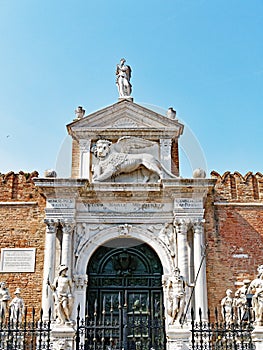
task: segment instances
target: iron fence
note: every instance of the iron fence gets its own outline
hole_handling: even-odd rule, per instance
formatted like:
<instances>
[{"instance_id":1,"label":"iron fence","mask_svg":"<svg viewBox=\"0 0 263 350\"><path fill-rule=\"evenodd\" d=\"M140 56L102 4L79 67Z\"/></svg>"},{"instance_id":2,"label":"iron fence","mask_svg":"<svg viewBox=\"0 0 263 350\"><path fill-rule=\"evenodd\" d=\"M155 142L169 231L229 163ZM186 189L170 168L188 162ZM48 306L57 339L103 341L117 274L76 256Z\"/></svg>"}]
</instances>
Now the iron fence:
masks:
<instances>
[{"instance_id":1,"label":"iron fence","mask_svg":"<svg viewBox=\"0 0 263 350\"><path fill-rule=\"evenodd\" d=\"M7 319L2 318L2 322L0 324L0 349L3 350L51 350L52 346L50 338L51 326L51 313L49 313L49 319L46 321L43 320L43 312L41 311L39 317L36 317L36 313L34 307L29 314L27 307L22 315L17 312L15 319L12 319L10 313Z\"/></svg>"},{"instance_id":2,"label":"iron fence","mask_svg":"<svg viewBox=\"0 0 263 350\"><path fill-rule=\"evenodd\" d=\"M141 309L135 309L128 311L127 304L121 305L120 303L116 306L112 300L109 309L103 301L103 309L99 311L95 302L93 316L88 316L83 320L80 319L80 307L78 307L76 330L76 350L147 350L151 349L160 350L165 350L164 321L160 315L158 305L154 305L154 309L145 311Z\"/></svg>"},{"instance_id":3,"label":"iron fence","mask_svg":"<svg viewBox=\"0 0 263 350\"><path fill-rule=\"evenodd\" d=\"M254 328L253 324L253 320L249 313L245 319L239 320L233 316L229 322L222 321L219 319L219 315L216 308L213 322L211 322L210 312L208 312L207 321L204 320L201 310L199 310L199 320L195 320L194 313L192 309L191 334L191 349L194 350L254 350L255 346L252 340L251 334Z\"/></svg>"}]
</instances>

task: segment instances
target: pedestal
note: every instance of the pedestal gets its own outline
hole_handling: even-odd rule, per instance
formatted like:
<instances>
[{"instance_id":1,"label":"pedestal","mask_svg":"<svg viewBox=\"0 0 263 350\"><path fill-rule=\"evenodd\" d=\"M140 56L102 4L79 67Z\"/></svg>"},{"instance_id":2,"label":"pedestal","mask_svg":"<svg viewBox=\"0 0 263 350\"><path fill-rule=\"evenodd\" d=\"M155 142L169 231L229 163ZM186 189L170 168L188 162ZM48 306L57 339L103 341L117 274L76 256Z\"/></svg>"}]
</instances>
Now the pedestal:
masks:
<instances>
[{"instance_id":1,"label":"pedestal","mask_svg":"<svg viewBox=\"0 0 263 350\"><path fill-rule=\"evenodd\" d=\"M189 350L190 346L189 347L190 342L190 338L191 334L190 330L188 326L180 327L182 326L169 326L169 328L166 333L167 333L167 350Z\"/></svg>"},{"instance_id":2,"label":"pedestal","mask_svg":"<svg viewBox=\"0 0 263 350\"><path fill-rule=\"evenodd\" d=\"M53 350L73 350L74 348L74 343L75 331L70 322L69 324L59 325L55 325L51 332L51 340L53 344Z\"/></svg>"},{"instance_id":3,"label":"pedestal","mask_svg":"<svg viewBox=\"0 0 263 350\"><path fill-rule=\"evenodd\" d=\"M263 350L263 326L256 326L252 333L252 341L254 342L256 349L257 350Z\"/></svg>"}]
</instances>

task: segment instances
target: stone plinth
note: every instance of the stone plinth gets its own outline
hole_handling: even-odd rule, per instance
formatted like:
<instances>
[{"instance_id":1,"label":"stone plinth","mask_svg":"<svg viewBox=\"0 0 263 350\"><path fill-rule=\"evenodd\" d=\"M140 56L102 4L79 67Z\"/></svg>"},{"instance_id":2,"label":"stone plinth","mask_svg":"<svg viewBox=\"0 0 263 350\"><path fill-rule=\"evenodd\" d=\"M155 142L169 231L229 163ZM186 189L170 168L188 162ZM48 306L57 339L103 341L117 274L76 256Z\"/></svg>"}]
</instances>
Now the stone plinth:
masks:
<instances>
[{"instance_id":1,"label":"stone plinth","mask_svg":"<svg viewBox=\"0 0 263 350\"><path fill-rule=\"evenodd\" d=\"M74 348L74 343L75 331L70 322L69 324L59 325L55 325L51 332L51 340L53 344L53 349L56 350L73 350Z\"/></svg>"},{"instance_id":2,"label":"stone plinth","mask_svg":"<svg viewBox=\"0 0 263 350\"><path fill-rule=\"evenodd\" d=\"M189 345L191 333L189 327L187 326L182 327L178 325L179 326L175 325L176 326L169 326L169 328L166 333L167 335L167 350L189 350Z\"/></svg>"},{"instance_id":3,"label":"stone plinth","mask_svg":"<svg viewBox=\"0 0 263 350\"><path fill-rule=\"evenodd\" d=\"M252 333L252 339L255 345L256 349L257 350L263 350L263 326L256 326Z\"/></svg>"}]
</instances>

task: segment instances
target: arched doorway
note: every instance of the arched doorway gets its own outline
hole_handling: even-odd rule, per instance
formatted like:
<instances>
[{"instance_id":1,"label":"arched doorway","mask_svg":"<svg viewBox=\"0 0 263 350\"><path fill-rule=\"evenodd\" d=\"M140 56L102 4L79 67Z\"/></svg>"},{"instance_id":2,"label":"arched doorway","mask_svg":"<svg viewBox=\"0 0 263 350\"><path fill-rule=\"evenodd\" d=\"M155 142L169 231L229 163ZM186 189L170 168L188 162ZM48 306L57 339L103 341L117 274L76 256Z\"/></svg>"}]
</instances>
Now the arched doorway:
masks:
<instances>
[{"instance_id":1,"label":"arched doorway","mask_svg":"<svg viewBox=\"0 0 263 350\"><path fill-rule=\"evenodd\" d=\"M86 300L86 318L91 326L95 323L101 326L100 330L89 329L91 337L87 336L88 332L86 332L86 342L91 346L95 338L97 343L100 342L100 334L103 341L102 348L108 349L117 348L115 349L144 350L152 348L156 350L165 348L164 319L162 281L163 270L160 260L158 256L149 245L137 240L126 238L119 238L111 241L106 245L98 248L90 259L87 269L88 281L88 286Z\"/></svg>"}]
</instances>

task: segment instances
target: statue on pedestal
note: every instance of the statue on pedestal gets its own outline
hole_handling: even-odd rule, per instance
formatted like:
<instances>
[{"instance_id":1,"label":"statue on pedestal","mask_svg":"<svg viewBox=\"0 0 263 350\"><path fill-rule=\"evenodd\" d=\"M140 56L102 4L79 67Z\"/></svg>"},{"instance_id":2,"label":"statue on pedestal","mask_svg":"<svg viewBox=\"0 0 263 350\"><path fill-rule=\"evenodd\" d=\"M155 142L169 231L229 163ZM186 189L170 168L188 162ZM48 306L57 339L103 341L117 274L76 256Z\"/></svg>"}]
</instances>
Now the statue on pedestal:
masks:
<instances>
[{"instance_id":1,"label":"statue on pedestal","mask_svg":"<svg viewBox=\"0 0 263 350\"><path fill-rule=\"evenodd\" d=\"M126 61L123 57L118 65L117 63L116 74L116 82L118 89L119 93L119 97L123 98L126 97L130 97L132 89L132 86L130 82L131 74L131 70L130 66L126 65L125 64Z\"/></svg>"},{"instance_id":2,"label":"statue on pedestal","mask_svg":"<svg viewBox=\"0 0 263 350\"><path fill-rule=\"evenodd\" d=\"M248 279L244 279L243 281L243 285L235 292L234 305L236 309L237 315L237 317L239 321L242 321L246 318L244 317L248 317L247 312L249 311L248 308L247 296L249 287L251 281Z\"/></svg>"},{"instance_id":3,"label":"statue on pedestal","mask_svg":"<svg viewBox=\"0 0 263 350\"><path fill-rule=\"evenodd\" d=\"M168 304L167 311L168 315L172 318L171 323L172 324L177 324L179 325L184 312L185 306L185 297L186 293L185 291L186 283L183 277L183 276L180 275L180 271L178 267L176 267L173 276L170 277L167 282L167 298Z\"/></svg>"},{"instance_id":4,"label":"statue on pedestal","mask_svg":"<svg viewBox=\"0 0 263 350\"><path fill-rule=\"evenodd\" d=\"M66 322L70 322L70 318L72 310L73 304L72 285L72 281L67 275L68 267L62 264L59 269L59 275L54 280L53 284L48 283L53 292L55 309L55 313L56 319L58 324L65 324Z\"/></svg>"},{"instance_id":5,"label":"statue on pedestal","mask_svg":"<svg viewBox=\"0 0 263 350\"><path fill-rule=\"evenodd\" d=\"M257 278L252 281L249 287L249 288L248 292L253 294L252 301L252 307L254 311L255 315L255 321L256 325L261 326L263 326L263 265L260 265L257 270L258 274Z\"/></svg>"},{"instance_id":6,"label":"statue on pedestal","mask_svg":"<svg viewBox=\"0 0 263 350\"><path fill-rule=\"evenodd\" d=\"M9 300L11 299L8 288L6 287L6 283L4 282L0 282L0 323L4 323L6 318L7 305Z\"/></svg>"},{"instance_id":7,"label":"statue on pedestal","mask_svg":"<svg viewBox=\"0 0 263 350\"><path fill-rule=\"evenodd\" d=\"M16 288L15 292L14 293L15 296L10 303L9 308L10 306L10 321L15 323L16 322L21 323L25 308L23 299L21 297L21 292L20 288Z\"/></svg>"},{"instance_id":8,"label":"statue on pedestal","mask_svg":"<svg viewBox=\"0 0 263 350\"><path fill-rule=\"evenodd\" d=\"M233 307L234 301L232 297L231 298L232 292L231 288L226 290L226 295L221 301L222 312L223 320L227 323L231 323L229 322L233 321L234 315L234 311Z\"/></svg>"}]
</instances>

